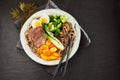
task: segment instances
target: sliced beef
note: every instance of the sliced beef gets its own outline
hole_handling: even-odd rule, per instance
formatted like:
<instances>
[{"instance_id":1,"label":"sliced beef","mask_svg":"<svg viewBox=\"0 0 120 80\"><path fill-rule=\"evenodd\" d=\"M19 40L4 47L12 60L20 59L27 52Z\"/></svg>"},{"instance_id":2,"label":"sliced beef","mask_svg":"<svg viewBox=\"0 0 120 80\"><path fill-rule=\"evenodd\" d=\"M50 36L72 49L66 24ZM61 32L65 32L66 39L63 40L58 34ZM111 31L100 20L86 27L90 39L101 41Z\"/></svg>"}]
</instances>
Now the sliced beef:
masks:
<instances>
[{"instance_id":1,"label":"sliced beef","mask_svg":"<svg viewBox=\"0 0 120 80\"><path fill-rule=\"evenodd\" d=\"M38 48L43 44L45 44L46 39L43 35L44 31L42 28L43 27L39 27L35 29L31 28L27 31L27 35L26 35L28 42L32 48L37 49Z\"/></svg>"}]
</instances>

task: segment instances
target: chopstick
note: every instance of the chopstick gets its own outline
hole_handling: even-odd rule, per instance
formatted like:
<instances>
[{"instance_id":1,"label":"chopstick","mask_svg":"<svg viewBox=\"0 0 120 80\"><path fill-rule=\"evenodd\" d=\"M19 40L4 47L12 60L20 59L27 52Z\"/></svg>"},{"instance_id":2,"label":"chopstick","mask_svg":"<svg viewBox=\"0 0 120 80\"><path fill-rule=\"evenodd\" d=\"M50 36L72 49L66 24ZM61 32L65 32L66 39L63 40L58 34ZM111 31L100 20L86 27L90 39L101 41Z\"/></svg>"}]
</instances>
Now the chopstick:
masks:
<instances>
[{"instance_id":1,"label":"chopstick","mask_svg":"<svg viewBox=\"0 0 120 80\"><path fill-rule=\"evenodd\" d=\"M62 72L63 72L62 75L63 78L65 75L68 63L69 57L71 51L72 43L72 39L69 39L69 43L67 49L66 47L67 51L66 49L64 54L63 54L61 59L57 67L56 68L56 69L53 76L51 80L54 80L57 74L59 69L60 69L62 62L65 56L66 56L66 60L65 65Z\"/></svg>"},{"instance_id":2,"label":"chopstick","mask_svg":"<svg viewBox=\"0 0 120 80\"><path fill-rule=\"evenodd\" d=\"M72 45L73 39L69 38L69 43L68 50L66 56L67 56L66 59L65 65L63 71L62 77L66 76L65 75L68 63L69 57L70 54L72 49Z\"/></svg>"},{"instance_id":3,"label":"chopstick","mask_svg":"<svg viewBox=\"0 0 120 80\"><path fill-rule=\"evenodd\" d=\"M54 80L57 74L59 69L61 66L63 60L66 54L66 60L65 65L63 69L63 72L62 77L64 77L66 72L69 59L69 56L71 52L74 38L76 36L72 36L72 34L71 36L72 32L69 37L69 40L67 46L67 48L65 49L68 49L63 52L65 54L63 54L61 59L57 67L53 76L51 80ZM76 27L76 24L73 26Z\"/></svg>"},{"instance_id":4,"label":"chopstick","mask_svg":"<svg viewBox=\"0 0 120 80\"><path fill-rule=\"evenodd\" d=\"M64 78L65 75L68 63L69 57L70 54L72 49L73 43L75 37L76 36L72 34L75 32L71 31L73 32L69 34L69 36L68 49L67 56L65 64L63 71L62 77L63 76ZM75 29L76 25L76 23L74 26Z\"/></svg>"},{"instance_id":5,"label":"chopstick","mask_svg":"<svg viewBox=\"0 0 120 80\"><path fill-rule=\"evenodd\" d=\"M54 80L57 74L59 69L60 69L62 62L66 54L63 54L61 60L60 60L58 65L55 70L54 74L51 80ZM66 53L66 52L65 51L65 53Z\"/></svg>"}]
</instances>

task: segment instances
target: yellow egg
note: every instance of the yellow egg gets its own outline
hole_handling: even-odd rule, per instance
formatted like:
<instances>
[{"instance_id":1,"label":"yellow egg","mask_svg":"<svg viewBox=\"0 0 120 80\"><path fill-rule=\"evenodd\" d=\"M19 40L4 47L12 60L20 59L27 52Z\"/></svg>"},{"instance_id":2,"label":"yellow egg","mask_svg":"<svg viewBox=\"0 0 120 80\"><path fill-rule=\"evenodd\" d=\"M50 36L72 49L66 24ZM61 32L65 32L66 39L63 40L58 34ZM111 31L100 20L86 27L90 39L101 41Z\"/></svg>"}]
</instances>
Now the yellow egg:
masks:
<instances>
[{"instance_id":1,"label":"yellow egg","mask_svg":"<svg viewBox=\"0 0 120 80\"><path fill-rule=\"evenodd\" d=\"M49 23L49 16L47 15L43 15L40 17L40 21L44 23Z\"/></svg>"},{"instance_id":2,"label":"yellow egg","mask_svg":"<svg viewBox=\"0 0 120 80\"><path fill-rule=\"evenodd\" d=\"M41 21L36 19L34 19L31 23L32 27L35 28L42 26L41 25Z\"/></svg>"}]
</instances>

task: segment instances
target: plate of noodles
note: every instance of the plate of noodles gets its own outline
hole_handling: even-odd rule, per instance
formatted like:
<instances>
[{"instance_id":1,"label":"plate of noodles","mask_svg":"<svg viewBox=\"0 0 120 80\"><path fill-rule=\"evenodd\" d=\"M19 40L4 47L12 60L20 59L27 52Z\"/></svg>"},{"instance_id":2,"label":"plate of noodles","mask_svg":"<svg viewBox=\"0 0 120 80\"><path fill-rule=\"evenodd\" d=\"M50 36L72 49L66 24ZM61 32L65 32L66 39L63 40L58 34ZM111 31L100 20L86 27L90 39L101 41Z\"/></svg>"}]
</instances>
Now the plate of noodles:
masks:
<instances>
[{"instance_id":1,"label":"plate of noodles","mask_svg":"<svg viewBox=\"0 0 120 80\"><path fill-rule=\"evenodd\" d=\"M41 64L50 66L58 64L61 58L68 46L69 42L69 35L71 32L73 37L74 35L74 40L72 40L73 42L71 50L69 57L69 59L73 57L73 56L77 51L79 47L80 43L81 35L80 26L74 17L70 14L62 10L54 9L46 9L39 11L35 13L27 19L23 26L22 27L20 34L20 40L24 50L27 55L34 61ZM62 62L65 62L66 60L66 55Z\"/></svg>"}]
</instances>

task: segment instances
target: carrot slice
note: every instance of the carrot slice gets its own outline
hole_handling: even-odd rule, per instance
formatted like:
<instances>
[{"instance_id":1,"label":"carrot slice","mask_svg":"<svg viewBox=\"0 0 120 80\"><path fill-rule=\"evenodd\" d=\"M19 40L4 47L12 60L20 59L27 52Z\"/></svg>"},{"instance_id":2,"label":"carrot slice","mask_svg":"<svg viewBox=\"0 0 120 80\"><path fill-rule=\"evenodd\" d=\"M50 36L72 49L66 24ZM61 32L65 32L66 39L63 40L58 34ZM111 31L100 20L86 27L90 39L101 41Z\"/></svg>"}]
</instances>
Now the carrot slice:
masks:
<instances>
[{"instance_id":1,"label":"carrot slice","mask_svg":"<svg viewBox=\"0 0 120 80\"><path fill-rule=\"evenodd\" d=\"M37 49L36 53L38 54L42 54L42 48L41 47Z\"/></svg>"},{"instance_id":2,"label":"carrot slice","mask_svg":"<svg viewBox=\"0 0 120 80\"><path fill-rule=\"evenodd\" d=\"M56 47L52 47L51 49L50 47L50 52L52 53L57 51L57 48Z\"/></svg>"},{"instance_id":3,"label":"carrot slice","mask_svg":"<svg viewBox=\"0 0 120 80\"><path fill-rule=\"evenodd\" d=\"M43 45L41 46L42 50L47 49L48 50L49 49L47 45Z\"/></svg>"},{"instance_id":4,"label":"carrot slice","mask_svg":"<svg viewBox=\"0 0 120 80\"><path fill-rule=\"evenodd\" d=\"M51 45L51 41L49 40L47 40L45 44L48 46L50 46Z\"/></svg>"},{"instance_id":5,"label":"carrot slice","mask_svg":"<svg viewBox=\"0 0 120 80\"><path fill-rule=\"evenodd\" d=\"M40 54L40 57L45 60L49 60L49 58L43 54Z\"/></svg>"},{"instance_id":6,"label":"carrot slice","mask_svg":"<svg viewBox=\"0 0 120 80\"><path fill-rule=\"evenodd\" d=\"M37 49L36 52L38 54L44 53L43 52L43 50L48 50L49 49L47 45L41 45L43 46L39 46L41 47Z\"/></svg>"},{"instance_id":7,"label":"carrot slice","mask_svg":"<svg viewBox=\"0 0 120 80\"><path fill-rule=\"evenodd\" d=\"M52 42L51 45L47 46L49 47L49 49L55 46L54 45Z\"/></svg>"},{"instance_id":8,"label":"carrot slice","mask_svg":"<svg viewBox=\"0 0 120 80\"><path fill-rule=\"evenodd\" d=\"M52 54L57 57L60 57L61 55L59 53L55 52Z\"/></svg>"},{"instance_id":9,"label":"carrot slice","mask_svg":"<svg viewBox=\"0 0 120 80\"><path fill-rule=\"evenodd\" d=\"M48 58L51 60L56 60L57 58L57 57L52 55Z\"/></svg>"},{"instance_id":10,"label":"carrot slice","mask_svg":"<svg viewBox=\"0 0 120 80\"><path fill-rule=\"evenodd\" d=\"M51 54L49 50L43 50L43 54L47 56L50 56Z\"/></svg>"}]
</instances>

